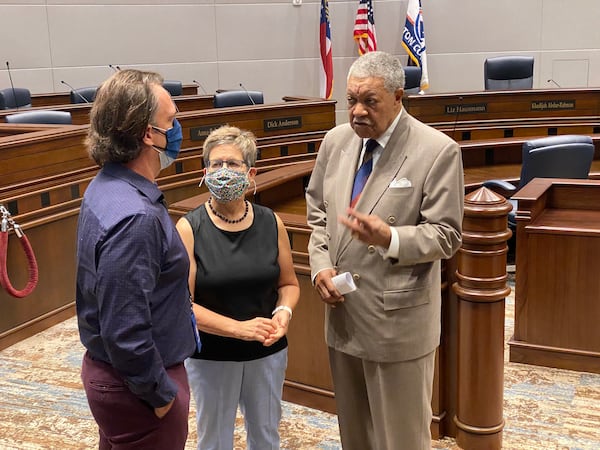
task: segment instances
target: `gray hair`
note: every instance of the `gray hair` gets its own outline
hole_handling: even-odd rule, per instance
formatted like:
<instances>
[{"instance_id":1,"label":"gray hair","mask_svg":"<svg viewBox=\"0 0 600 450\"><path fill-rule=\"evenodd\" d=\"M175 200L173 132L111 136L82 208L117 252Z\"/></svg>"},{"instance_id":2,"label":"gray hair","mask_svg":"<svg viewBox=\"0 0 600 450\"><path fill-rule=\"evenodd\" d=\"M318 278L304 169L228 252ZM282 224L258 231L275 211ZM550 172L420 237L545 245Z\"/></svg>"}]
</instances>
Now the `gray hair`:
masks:
<instances>
[{"instance_id":1,"label":"gray hair","mask_svg":"<svg viewBox=\"0 0 600 450\"><path fill-rule=\"evenodd\" d=\"M204 142L203 149L203 154L204 166L208 168L210 154L211 150L218 146L227 144L232 145L241 151L244 161L248 167L254 167L256 162L257 156L256 137L252 132L228 125L224 125L212 131L208 136Z\"/></svg>"},{"instance_id":2,"label":"gray hair","mask_svg":"<svg viewBox=\"0 0 600 450\"><path fill-rule=\"evenodd\" d=\"M363 78L374 77L383 79L385 89L390 92L395 92L399 89L403 89L405 84L405 75L400 60L396 57L388 53L380 51L375 51L366 53L357 59L351 66L349 70L348 77Z\"/></svg>"},{"instance_id":3,"label":"gray hair","mask_svg":"<svg viewBox=\"0 0 600 450\"><path fill-rule=\"evenodd\" d=\"M99 88L90 113L90 127L86 141L89 154L101 168L107 162L116 162L125 163L133 160L139 156L142 148L142 141L148 125L153 122L158 106L158 99L154 91L154 85L162 85L163 79L158 73L129 69L118 71L103 83Z\"/></svg>"}]
</instances>

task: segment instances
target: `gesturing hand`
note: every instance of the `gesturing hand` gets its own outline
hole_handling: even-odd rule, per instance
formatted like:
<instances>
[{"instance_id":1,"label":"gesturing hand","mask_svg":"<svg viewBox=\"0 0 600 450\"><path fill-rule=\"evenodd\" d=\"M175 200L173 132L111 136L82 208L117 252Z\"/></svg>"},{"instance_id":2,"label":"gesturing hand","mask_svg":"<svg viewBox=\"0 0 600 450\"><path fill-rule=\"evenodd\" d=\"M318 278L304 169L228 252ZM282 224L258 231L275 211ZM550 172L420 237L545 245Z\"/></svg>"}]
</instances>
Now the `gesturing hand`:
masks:
<instances>
[{"instance_id":1,"label":"gesturing hand","mask_svg":"<svg viewBox=\"0 0 600 450\"><path fill-rule=\"evenodd\" d=\"M388 248L391 240L391 234L390 227L379 217L375 215L368 215L360 213L354 209L348 207L347 212L347 217L340 215L338 218L339 223L347 227L352 232L352 237L368 244L379 246L383 248Z\"/></svg>"}]
</instances>

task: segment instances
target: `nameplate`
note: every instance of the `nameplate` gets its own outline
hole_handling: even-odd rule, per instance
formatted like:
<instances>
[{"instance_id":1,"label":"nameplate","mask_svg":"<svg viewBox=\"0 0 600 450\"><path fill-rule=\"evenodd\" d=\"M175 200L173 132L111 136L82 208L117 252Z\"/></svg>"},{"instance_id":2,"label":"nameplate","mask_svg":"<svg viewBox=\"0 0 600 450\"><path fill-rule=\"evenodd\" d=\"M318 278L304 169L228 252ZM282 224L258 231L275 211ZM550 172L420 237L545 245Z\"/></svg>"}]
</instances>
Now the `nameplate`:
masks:
<instances>
[{"instance_id":1,"label":"nameplate","mask_svg":"<svg viewBox=\"0 0 600 450\"><path fill-rule=\"evenodd\" d=\"M226 124L213 124L215 125L210 125L190 128L190 139L193 141L202 141L206 139L210 132Z\"/></svg>"},{"instance_id":2,"label":"nameplate","mask_svg":"<svg viewBox=\"0 0 600 450\"><path fill-rule=\"evenodd\" d=\"M576 100L554 100L550 101L531 101L531 111L556 110L569 110L576 109Z\"/></svg>"},{"instance_id":3,"label":"nameplate","mask_svg":"<svg viewBox=\"0 0 600 450\"><path fill-rule=\"evenodd\" d=\"M302 116L295 116L293 117L288 117L272 119L265 119L263 122L263 127L264 131L273 131L286 129L301 128L302 126Z\"/></svg>"},{"instance_id":4,"label":"nameplate","mask_svg":"<svg viewBox=\"0 0 600 450\"><path fill-rule=\"evenodd\" d=\"M480 113L487 113L487 103L472 103L468 104L462 103L458 104L445 105L445 114L459 114L463 113L467 114Z\"/></svg>"}]
</instances>

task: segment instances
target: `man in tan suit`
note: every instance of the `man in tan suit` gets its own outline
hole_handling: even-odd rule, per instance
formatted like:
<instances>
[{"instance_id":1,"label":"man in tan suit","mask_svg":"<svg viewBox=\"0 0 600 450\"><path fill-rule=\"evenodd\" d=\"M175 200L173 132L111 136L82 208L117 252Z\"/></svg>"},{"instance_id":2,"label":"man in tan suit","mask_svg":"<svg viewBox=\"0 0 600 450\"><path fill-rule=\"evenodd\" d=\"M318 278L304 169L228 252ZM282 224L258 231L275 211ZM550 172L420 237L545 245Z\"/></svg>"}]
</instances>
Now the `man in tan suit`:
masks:
<instances>
[{"instance_id":1,"label":"man in tan suit","mask_svg":"<svg viewBox=\"0 0 600 450\"><path fill-rule=\"evenodd\" d=\"M334 384L342 446L346 450L417 450L430 448L431 401L435 350L440 340L441 281L439 260L451 257L460 246L464 190L460 147L447 136L411 117L402 107L404 73L398 58L383 52L371 52L360 57L350 68L347 84L349 123L335 127L324 137L306 194L309 225L313 228L309 244L310 264L315 287L326 304L326 336ZM332 281L332 276L349 271L358 289L342 297ZM361 191L360 180L355 181L356 172L366 183ZM370 175L362 170L369 165L373 166Z\"/></svg>"}]
</instances>

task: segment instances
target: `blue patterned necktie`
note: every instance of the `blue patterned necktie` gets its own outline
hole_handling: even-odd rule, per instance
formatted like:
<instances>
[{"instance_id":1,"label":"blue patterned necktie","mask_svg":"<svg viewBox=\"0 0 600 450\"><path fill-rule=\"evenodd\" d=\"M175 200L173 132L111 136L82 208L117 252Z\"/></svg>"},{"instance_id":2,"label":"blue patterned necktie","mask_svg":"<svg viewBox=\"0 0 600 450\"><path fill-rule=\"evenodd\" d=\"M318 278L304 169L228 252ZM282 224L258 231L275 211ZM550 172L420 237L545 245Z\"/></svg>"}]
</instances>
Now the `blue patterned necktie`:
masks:
<instances>
[{"instance_id":1,"label":"blue patterned necktie","mask_svg":"<svg viewBox=\"0 0 600 450\"><path fill-rule=\"evenodd\" d=\"M351 198L350 207L354 208L358 200L370 174L371 174L373 166L373 151L378 145L377 141L373 139L369 139L365 146L365 150L362 164L361 165L356 173L353 186Z\"/></svg>"}]
</instances>

